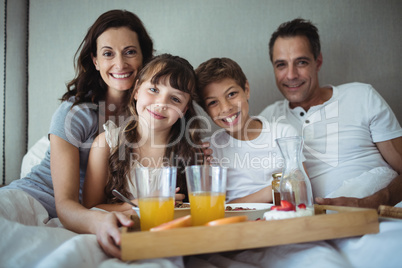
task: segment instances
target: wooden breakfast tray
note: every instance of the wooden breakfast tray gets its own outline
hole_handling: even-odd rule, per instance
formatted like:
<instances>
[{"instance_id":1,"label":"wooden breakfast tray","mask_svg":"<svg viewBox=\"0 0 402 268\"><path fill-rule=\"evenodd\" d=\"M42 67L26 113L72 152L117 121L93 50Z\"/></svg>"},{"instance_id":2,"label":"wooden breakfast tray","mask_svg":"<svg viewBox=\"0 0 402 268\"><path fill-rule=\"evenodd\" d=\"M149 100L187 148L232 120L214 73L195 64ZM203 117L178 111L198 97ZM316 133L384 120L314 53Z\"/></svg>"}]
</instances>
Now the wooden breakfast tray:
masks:
<instances>
[{"instance_id":1,"label":"wooden breakfast tray","mask_svg":"<svg viewBox=\"0 0 402 268\"><path fill-rule=\"evenodd\" d=\"M135 232L123 227L121 240L122 260L126 261L152 258L191 255L272 246L287 244L356 236L371 233L379 233L378 215L376 210L371 209L331 206L315 205L315 216L303 217L282 220L264 221L253 221L209 227L205 226L188 227L156 232ZM327 214L327 209L336 212Z\"/></svg>"}]
</instances>

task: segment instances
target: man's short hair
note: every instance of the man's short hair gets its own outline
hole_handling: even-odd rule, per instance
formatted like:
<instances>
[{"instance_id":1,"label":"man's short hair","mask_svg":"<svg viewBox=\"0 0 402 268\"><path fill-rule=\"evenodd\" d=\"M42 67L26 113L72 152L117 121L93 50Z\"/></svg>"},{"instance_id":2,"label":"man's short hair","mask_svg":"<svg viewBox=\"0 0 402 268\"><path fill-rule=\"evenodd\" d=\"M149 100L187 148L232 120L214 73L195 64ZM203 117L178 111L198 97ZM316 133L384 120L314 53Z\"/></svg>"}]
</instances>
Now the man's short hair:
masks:
<instances>
[{"instance_id":1,"label":"man's short hair","mask_svg":"<svg viewBox=\"0 0 402 268\"><path fill-rule=\"evenodd\" d=\"M274 44L278 37L283 37L281 38L289 37L304 36L308 38L310 44L310 48L315 60L317 59L321 52L320 40L317 27L313 25L311 21L305 20L301 18L298 18L291 21L286 22L281 24L275 32L271 36L269 43L269 56L272 63L273 57L273 48Z\"/></svg>"}]
</instances>

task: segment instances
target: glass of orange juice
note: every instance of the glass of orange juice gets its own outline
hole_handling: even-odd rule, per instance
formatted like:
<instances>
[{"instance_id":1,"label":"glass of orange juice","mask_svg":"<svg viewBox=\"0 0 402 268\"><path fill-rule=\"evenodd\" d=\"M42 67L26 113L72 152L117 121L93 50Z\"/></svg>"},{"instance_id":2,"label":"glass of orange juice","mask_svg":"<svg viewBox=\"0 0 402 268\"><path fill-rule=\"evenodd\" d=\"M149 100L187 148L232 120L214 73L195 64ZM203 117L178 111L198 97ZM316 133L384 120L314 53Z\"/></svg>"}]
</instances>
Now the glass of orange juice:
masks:
<instances>
[{"instance_id":1,"label":"glass of orange juice","mask_svg":"<svg viewBox=\"0 0 402 268\"><path fill-rule=\"evenodd\" d=\"M186 167L186 178L189 195L190 207L193 226L203 225L208 222L216 219L223 218L225 214L225 202L226 190L227 170L228 169L220 166L198 165Z\"/></svg>"},{"instance_id":2,"label":"glass of orange juice","mask_svg":"<svg viewBox=\"0 0 402 268\"><path fill-rule=\"evenodd\" d=\"M177 171L177 167L148 168L147 167L139 167L135 169L135 177L140 215L141 231L147 231L151 228L174 219L174 205Z\"/></svg>"}]
</instances>

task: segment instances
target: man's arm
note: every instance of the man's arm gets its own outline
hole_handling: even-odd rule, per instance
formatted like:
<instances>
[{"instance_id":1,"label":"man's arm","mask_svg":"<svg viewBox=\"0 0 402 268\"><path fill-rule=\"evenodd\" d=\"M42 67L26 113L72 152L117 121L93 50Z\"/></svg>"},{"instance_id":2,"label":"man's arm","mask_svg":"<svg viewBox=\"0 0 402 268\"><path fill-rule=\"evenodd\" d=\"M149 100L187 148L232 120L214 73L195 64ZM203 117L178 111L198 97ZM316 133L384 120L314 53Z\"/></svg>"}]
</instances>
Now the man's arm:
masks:
<instances>
[{"instance_id":1,"label":"man's arm","mask_svg":"<svg viewBox=\"0 0 402 268\"><path fill-rule=\"evenodd\" d=\"M386 205L393 206L402 201L402 137L401 137L390 140L376 143L377 147L385 161L398 173L398 176L393 179L388 186L369 196L361 199L355 198L340 197L338 198L316 198L316 202L319 204L331 205L346 206L365 207L377 209L379 205Z\"/></svg>"}]
</instances>

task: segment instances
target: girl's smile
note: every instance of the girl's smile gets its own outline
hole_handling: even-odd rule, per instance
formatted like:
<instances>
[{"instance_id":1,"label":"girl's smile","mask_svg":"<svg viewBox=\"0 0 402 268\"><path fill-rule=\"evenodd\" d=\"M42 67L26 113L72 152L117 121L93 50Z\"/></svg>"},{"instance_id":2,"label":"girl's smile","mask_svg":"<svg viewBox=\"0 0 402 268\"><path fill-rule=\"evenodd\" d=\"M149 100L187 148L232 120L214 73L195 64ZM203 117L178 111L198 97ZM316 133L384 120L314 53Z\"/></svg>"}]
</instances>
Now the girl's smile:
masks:
<instances>
[{"instance_id":1,"label":"girl's smile","mask_svg":"<svg viewBox=\"0 0 402 268\"><path fill-rule=\"evenodd\" d=\"M151 111L148 107L147 110L151 115L153 117L156 119L162 120L160 119L165 119L166 117L156 112ZM165 109L166 111L166 108L162 108Z\"/></svg>"}]
</instances>

